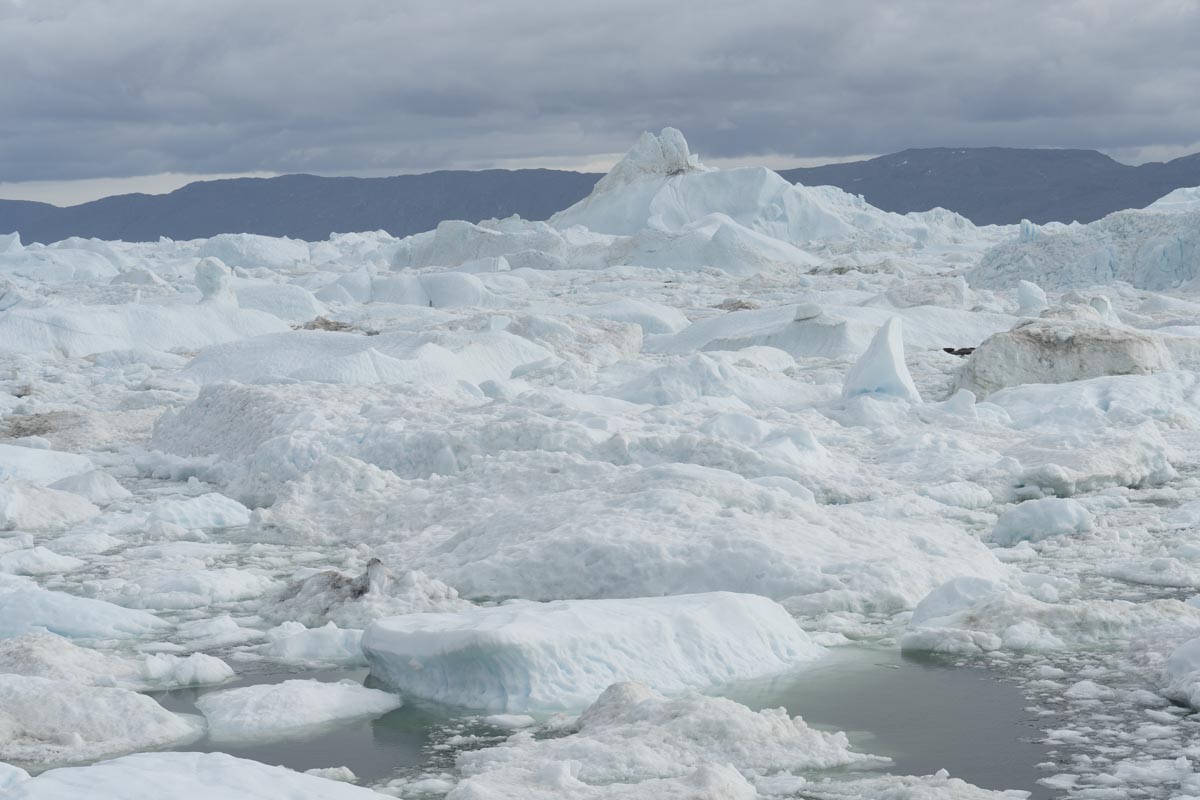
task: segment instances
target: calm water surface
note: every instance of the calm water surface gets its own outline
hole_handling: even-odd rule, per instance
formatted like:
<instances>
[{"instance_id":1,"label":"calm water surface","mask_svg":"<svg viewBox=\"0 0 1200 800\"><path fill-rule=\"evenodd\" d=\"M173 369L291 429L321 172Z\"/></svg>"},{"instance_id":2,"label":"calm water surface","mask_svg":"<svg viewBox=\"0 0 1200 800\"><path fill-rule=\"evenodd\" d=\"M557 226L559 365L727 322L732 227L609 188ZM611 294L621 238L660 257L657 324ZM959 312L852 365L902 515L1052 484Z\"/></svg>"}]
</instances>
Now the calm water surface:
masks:
<instances>
[{"instance_id":1,"label":"calm water surface","mask_svg":"<svg viewBox=\"0 0 1200 800\"><path fill-rule=\"evenodd\" d=\"M858 750L891 757L894 762L885 772L926 775L944 767L954 776L989 789L1020 789L1032 792L1034 798L1050 798L1053 793L1035 783L1043 774L1034 765L1047 759L1047 748L1034 742L1040 731L1019 689L983 668L955 667L935 660L907 657L892 649L845 647L831 650L829 656L791 675L725 686L715 692L756 709L782 706L818 729L845 730ZM408 700L403 707L375 720L355 722L301 739L251 744L228 744L204 739L179 749L221 752L300 770L347 765L365 784L385 779L402 770L422 767L432 757L433 731L455 717L455 710ZM154 693L155 698L172 711L196 714L194 699L208 691L301 678L331 681L350 679L372 685L366 669L337 671L248 674L218 688Z\"/></svg>"}]
</instances>

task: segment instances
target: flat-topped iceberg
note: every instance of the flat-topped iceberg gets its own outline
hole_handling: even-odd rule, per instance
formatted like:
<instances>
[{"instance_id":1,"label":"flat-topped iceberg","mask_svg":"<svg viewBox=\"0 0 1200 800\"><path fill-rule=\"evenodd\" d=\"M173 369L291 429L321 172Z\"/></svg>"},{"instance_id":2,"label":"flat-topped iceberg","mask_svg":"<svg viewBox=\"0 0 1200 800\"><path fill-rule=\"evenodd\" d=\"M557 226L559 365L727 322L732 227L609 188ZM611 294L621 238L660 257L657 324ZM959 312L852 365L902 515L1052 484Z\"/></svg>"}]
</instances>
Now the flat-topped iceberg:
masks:
<instances>
[{"instance_id":1,"label":"flat-topped iceberg","mask_svg":"<svg viewBox=\"0 0 1200 800\"><path fill-rule=\"evenodd\" d=\"M785 671L823 654L781 605L757 595L718 592L667 597L609 600L572 600L543 603L518 602L454 613L413 614L381 620L368 628L361 644L376 677L412 695L453 705L496 711L541 711L584 708L614 682L635 680L662 692L675 692Z\"/></svg>"}]
</instances>

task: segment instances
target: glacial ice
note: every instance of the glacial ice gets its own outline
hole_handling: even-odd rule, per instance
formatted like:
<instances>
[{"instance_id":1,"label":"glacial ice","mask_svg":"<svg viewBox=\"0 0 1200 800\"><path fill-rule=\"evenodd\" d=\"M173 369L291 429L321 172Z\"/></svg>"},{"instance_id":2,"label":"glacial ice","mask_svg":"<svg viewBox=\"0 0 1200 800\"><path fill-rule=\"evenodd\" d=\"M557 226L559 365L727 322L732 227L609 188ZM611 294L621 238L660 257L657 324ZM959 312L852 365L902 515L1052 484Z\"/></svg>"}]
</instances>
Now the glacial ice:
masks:
<instances>
[{"instance_id":1,"label":"glacial ice","mask_svg":"<svg viewBox=\"0 0 1200 800\"><path fill-rule=\"evenodd\" d=\"M559 798L756 797L751 781L774 773L877 764L885 760L853 751L844 734L828 734L809 727L800 717L790 718L782 708L754 712L732 701L693 694L669 699L641 683L624 682L612 684L579 717L568 736L538 739L529 733L518 733L500 746L464 753L457 761L466 778L447 796L454 800L482 797L507 798ZM723 773L710 771L713 764L728 765Z\"/></svg>"},{"instance_id":2,"label":"glacial ice","mask_svg":"<svg viewBox=\"0 0 1200 800\"><path fill-rule=\"evenodd\" d=\"M512 714L453 718L431 731L430 763L376 787L388 794L488 798L1001 798L948 776L850 775L836 769L886 765L789 715L687 692L753 674L806 669L804 660L836 646L947 653L1017 681L1055 758L1045 782L1070 798L1200 796L1191 757L1200 743L1180 703L1195 703L1200 576L1198 459L1200 338L1194 188L1089 225L978 226L946 210L890 215L834 187L794 186L767 169L709 169L671 129L645 136L588 198L548 220L451 221L401 240L380 232L337 234L320 243L232 233L206 240L127 243L76 238L46 246L0 235L0 672L14 702L0 705L0 754L34 770L150 748L182 747L205 728L200 718L172 714L145 693L240 680L248 684L201 700L221 735L250 740L321 733L395 707L396 695L338 683L271 683L281 671L373 668L415 696L487 709L590 709L577 719ZM216 754L145 753L34 776L0 765L0 785L21 797L91 796L367 797L323 760L310 776Z\"/></svg>"},{"instance_id":3,"label":"glacial ice","mask_svg":"<svg viewBox=\"0 0 1200 800\"><path fill-rule=\"evenodd\" d=\"M166 796L189 800L218 797L222 800L263 800L268 797L295 800L377 800L379 795L369 789L296 772L220 753L168 752L164 753L138 753L89 766L54 769L17 784L12 795L13 800L60 800L67 797L87 797L91 800L161 800Z\"/></svg>"},{"instance_id":4,"label":"glacial ice","mask_svg":"<svg viewBox=\"0 0 1200 800\"><path fill-rule=\"evenodd\" d=\"M199 737L205 728L197 720L168 712L150 697L124 689L91 686L15 674L0 674L0 760L46 765L85 761L121 753L189 742Z\"/></svg>"},{"instance_id":5,"label":"glacial ice","mask_svg":"<svg viewBox=\"0 0 1200 800\"><path fill-rule=\"evenodd\" d=\"M381 620L368 628L361 644L374 675L408 694L448 704L491 711L517 712L580 708L596 699L611 683L634 680L661 691L704 688L738 679L773 674L820 656L821 651L781 606L759 596L721 593L623 600L561 601L545 604L518 602L461 612L408 615Z\"/></svg>"},{"instance_id":6,"label":"glacial ice","mask_svg":"<svg viewBox=\"0 0 1200 800\"><path fill-rule=\"evenodd\" d=\"M879 330L864 353L848 372L843 387L842 397L847 399L866 394L892 396L915 403L921 403L921 398L904 361L904 350L900 318L894 317L886 322Z\"/></svg>"},{"instance_id":7,"label":"glacial ice","mask_svg":"<svg viewBox=\"0 0 1200 800\"><path fill-rule=\"evenodd\" d=\"M220 741L263 741L309 735L315 731L350 720L378 717L401 706L400 698L384 691L366 688L351 681L328 682L297 679L274 684L262 684L215 691L205 694L196 701L196 706L205 716L210 738Z\"/></svg>"}]
</instances>

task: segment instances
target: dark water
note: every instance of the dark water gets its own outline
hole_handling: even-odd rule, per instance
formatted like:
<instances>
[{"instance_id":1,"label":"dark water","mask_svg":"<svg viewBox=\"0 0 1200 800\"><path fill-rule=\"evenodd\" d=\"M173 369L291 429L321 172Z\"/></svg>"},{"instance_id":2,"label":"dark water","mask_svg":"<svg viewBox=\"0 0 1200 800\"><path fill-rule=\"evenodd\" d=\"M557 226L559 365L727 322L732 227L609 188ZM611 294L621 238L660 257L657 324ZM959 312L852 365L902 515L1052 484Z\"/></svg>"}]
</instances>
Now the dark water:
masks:
<instances>
[{"instance_id":1,"label":"dark water","mask_svg":"<svg viewBox=\"0 0 1200 800\"><path fill-rule=\"evenodd\" d=\"M984 668L952 666L943 660L902 655L898 650L849 647L830 650L830 655L800 673L723 688L719 693L755 709L782 706L816 728L845 731L858 750L892 758L894 762L883 771L898 774L928 775L944 768L954 776L991 790L1016 789L1032 792L1032 798L1050 798L1054 793L1035 782L1046 775L1034 765L1048 759L1048 748L1032 741L1042 736L1036 718L1025 710L1026 702L1020 690Z\"/></svg>"},{"instance_id":2,"label":"dark water","mask_svg":"<svg viewBox=\"0 0 1200 800\"><path fill-rule=\"evenodd\" d=\"M792 675L726 686L715 692L756 709L782 706L816 728L846 731L857 750L891 757L895 763L880 772L926 775L945 767L951 775L990 789L1019 789L1032 792L1033 798L1050 798L1053 793L1035 783L1043 774L1034 765L1048 759L1046 747L1032 742L1040 732L1019 689L982 668L956 667L934 660L905 657L893 649L846 647L831 650L827 657ZM454 718L453 709L410 701L403 707L375 720L355 722L303 739L237 745L201 740L180 750L217 751L300 770L318 767L347 766L364 782L379 781L404 768L420 767L431 759L432 730ZM193 701L206 691L299 678L369 681L366 669L245 675L235 682L208 689L155 693L155 698L172 711L197 714Z\"/></svg>"},{"instance_id":3,"label":"dark water","mask_svg":"<svg viewBox=\"0 0 1200 800\"><path fill-rule=\"evenodd\" d=\"M363 781L378 780L401 768L421 765L429 756L423 749L429 742L430 730L450 719L446 710L407 701L404 706L377 719L353 722L335 727L305 738L259 743L238 743L214 742L206 738L178 748L185 751L220 752L269 764L284 766L301 771L313 768L347 766ZM294 679L313 679L323 681L352 680L369 683L367 669L312 672L297 672L243 675L237 680L215 687L151 693L164 707L179 713L199 714L194 701L206 692L259 684L272 684Z\"/></svg>"}]
</instances>

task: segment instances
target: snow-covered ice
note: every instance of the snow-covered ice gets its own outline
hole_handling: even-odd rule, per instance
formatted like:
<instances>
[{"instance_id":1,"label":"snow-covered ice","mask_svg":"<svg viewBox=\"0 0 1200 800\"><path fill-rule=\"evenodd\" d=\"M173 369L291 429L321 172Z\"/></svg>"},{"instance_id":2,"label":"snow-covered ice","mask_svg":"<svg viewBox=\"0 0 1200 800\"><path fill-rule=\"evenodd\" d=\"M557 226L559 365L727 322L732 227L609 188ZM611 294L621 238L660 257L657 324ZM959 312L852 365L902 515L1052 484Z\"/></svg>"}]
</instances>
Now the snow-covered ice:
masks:
<instances>
[{"instance_id":1,"label":"snow-covered ice","mask_svg":"<svg viewBox=\"0 0 1200 800\"><path fill-rule=\"evenodd\" d=\"M397 696L380 690L367 688L349 681L329 682L296 679L276 684L263 684L216 691L204 695L195 703L206 718L210 738L221 741L271 740L311 734L315 730L350 720L376 717L400 707L402 701Z\"/></svg>"},{"instance_id":2,"label":"snow-covered ice","mask_svg":"<svg viewBox=\"0 0 1200 800\"><path fill-rule=\"evenodd\" d=\"M205 728L198 720L174 714L166 710L150 697L120 688L99 687L15 674L0 674L0 760L43 766L51 764L92 760L100 757L188 742L199 737Z\"/></svg>"},{"instance_id":3,"label":"snow-covered ice","mask_svg":"<svg viewBox=\"0 0 1200 800\"><path fill-rule=\"evenodd\" d=\"M945 775L897 776L840 737L786 716L688 692L763 673L801 670L825 648L864 644L985 664L1021 686L1048 750L1044 787L1079 800L1200 796L1200 737L1185 710L1197 702L1200 569L1200 252L1196 188L1087 224L977 226L945 209L893 215L837 188L793 185L765 168L711 169L673 128L644 136L585 199L547 220L452 220L402 240L380 232L341 233L317 243L230 232L207 240L124 243L75 238L43 246L0 234L0 642L0 757L28 769L182 745L213 725L212 741L310 735L395 708L396 694L278 672L370 668L412 699L401 716L431 700L458 705L416 766L375 784L384 794L471 798L988 798L1001 796ZM366 797L368 788L215 754L148 753L33 776L0 765L0 786L20 797L126 797L220 793L224 796ZM147 694L234 680L238 689L196 689L209 719L173 713ZM592 707L576 720L539 713ZM837 770L874 765L870 778ZM327 771L346 761L297 765Z\"/></svg>"},{"instance_id":4,"label":"snow-covered ice","mask_svg":"<svg viewBox=\"0 0 1200 800\"><path fill-rule=\"evenodd\" d=\"M405 615L381 620L368 628L361 644L375 675L406 693L452 705L507 712L577 709L593 701L609 684L637 680L663 692L699 688L781 672L820 656L822 652L781 606L760 596L716 593L626 600L559 601L543 604L518 602L455 613Z\"/></svg>"},{"instance_id":5,"label":"snow-covered ice","mask_svg":"<svg viewBox=\"0 0 1200 800\"><path fill-rule=\"evenodd\" d=\"M10 796L15 800L62 800L69 797L86 797L95 800L161 800L164 796L192 800L219 797L223 800L263 800L267 798L286 798L290 800L369 800L380 796L371 790L219 753L140 753L89 766L56 769L17 784Z\"/></svg>"}]
</instances>

